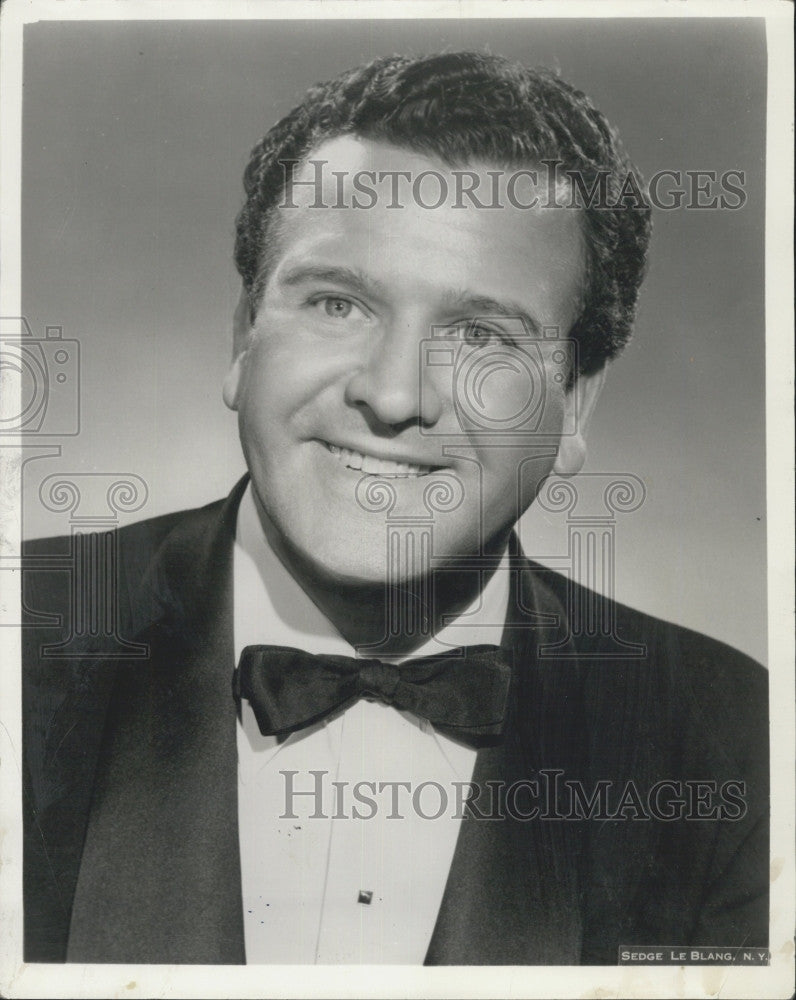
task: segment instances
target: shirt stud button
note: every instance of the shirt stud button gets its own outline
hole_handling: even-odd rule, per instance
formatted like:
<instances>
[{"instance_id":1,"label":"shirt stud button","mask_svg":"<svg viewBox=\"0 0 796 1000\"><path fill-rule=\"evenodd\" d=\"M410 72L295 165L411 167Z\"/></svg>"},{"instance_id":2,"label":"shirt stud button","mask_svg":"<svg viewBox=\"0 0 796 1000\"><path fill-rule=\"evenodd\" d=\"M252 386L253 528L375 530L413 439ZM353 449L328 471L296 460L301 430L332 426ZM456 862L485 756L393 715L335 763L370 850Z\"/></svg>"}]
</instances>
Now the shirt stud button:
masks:
<instances>
[{"instance_id":1,"label":"shirt stud button","mask_svg":"<svg viewBox=\"0 0 796 1000\"><path fill-rule=\"evenodd\" d=\"M358 903L368 905L371 903L373 895L373 891L360 890L358 894Z\"/></svg>"}]
</instances>

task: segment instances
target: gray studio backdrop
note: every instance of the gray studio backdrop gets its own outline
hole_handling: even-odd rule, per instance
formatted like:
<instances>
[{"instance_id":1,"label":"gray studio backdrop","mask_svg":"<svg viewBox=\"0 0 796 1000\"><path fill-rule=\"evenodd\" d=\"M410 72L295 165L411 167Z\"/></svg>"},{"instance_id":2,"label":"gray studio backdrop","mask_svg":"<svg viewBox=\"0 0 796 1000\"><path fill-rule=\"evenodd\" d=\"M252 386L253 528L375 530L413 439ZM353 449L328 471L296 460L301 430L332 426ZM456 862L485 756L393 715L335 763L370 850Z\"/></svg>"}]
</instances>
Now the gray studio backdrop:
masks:
<instances>
[{"instance_id":1,"label":"gray studio backdrop","mask_svg":"<svg viewBox=\"0 0 796 1000\"><path fill-rule=\"evenodd\" d=\"M592 426L587 472L629 472L643 480L648 494L639 510L616 518L615 593L627 603L726 640L765 662L764 177L766 54L761 20L460 20L39 23L25 28L23 122L23 310L36 337L55 324L80 345L80 433L56 438L62 454L26 463L24 531L30 537L70 531L69 517L41 506L38 485L53 473L127 473L141 477L149 487L145 504L122 521L204 503L227 493L244 468L233 415L222 406L220 385L230 353L230 322L239 287L232 263L233 219L242 199L241 176L250 149L264 131L295 104L310 83L382 54L472 47L555 68L588 94L618 127L628 150L647 177L661 170L744 170L747 203L740 209L655 211L651 270L642 294L634 342L613 369ZM559 516L534 509L524 518L522 536L528 555L549 556L559 567L567 546L567 526Z\"/></svg>"}]
</instances>

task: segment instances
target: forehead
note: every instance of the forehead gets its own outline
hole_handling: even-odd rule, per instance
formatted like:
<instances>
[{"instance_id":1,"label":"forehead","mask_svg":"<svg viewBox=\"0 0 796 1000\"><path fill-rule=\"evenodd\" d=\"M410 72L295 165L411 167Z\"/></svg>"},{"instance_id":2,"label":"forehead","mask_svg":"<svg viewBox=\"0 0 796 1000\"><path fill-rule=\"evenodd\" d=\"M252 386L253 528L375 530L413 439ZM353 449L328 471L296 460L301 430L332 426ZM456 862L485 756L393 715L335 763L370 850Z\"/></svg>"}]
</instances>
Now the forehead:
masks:
<instances>
[{"instance_id":1,"label":"forehead","mask_svg":"<svg viewBox=\"0 0 796 1000\"><path fill-rule=\"evenodd\" d=\"M455 168L425 154L379 142L345 135L320 144L297 169L292 190L277 209L271 279L285 267L309 258L356 267L383 285L404 289L411 287L416 295L459 288L473 289L494 297L522 298L543 312L555 313L550 322L571 323L579 311L585 273L581 210L566 208L566 199L556 198L551 208L542 176L536 186L526 172L516 180L510 198L507 190L518 170L477 163ZM477 204L461 190L474 189ZM533 208L524 208L535 196L539 204Z\"/></svg>"}]
</instances>

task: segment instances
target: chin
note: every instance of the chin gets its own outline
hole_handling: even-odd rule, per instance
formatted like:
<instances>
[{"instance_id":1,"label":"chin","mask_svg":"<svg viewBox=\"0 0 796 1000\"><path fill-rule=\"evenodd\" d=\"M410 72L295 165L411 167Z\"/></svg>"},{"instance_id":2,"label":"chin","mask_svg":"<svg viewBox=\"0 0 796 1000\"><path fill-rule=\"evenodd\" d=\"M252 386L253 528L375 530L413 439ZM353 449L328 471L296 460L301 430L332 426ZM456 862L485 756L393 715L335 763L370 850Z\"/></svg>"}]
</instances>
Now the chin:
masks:
<instances>
[{"instance_id":1,"label":"chin","mask_svg":"<svg viewBox=\"0 0 796 1000\"><path fill-rule=\"evenodd\" d=\"M357 545L356 536L350 544L339 547L324 547L316 551L314 561L325 578L336 582L341 586L374 585L411 586L422 579L427 578L437 569L443 569L447 561L466 559L478 552L478 538L467 539L471 544L445 539L441 532L434 534L416 528L407 532L398 530L388 539L385 532L375 543Z\"/></svg>"},{"instance_id":2,"label":"chin","mask_svg":"<svg viewBox=\"0 0 796 1000\"><path fill-rule=\"evenodd\" d=\"M373 587L386 584L389 576L384 541L377 551L368 551L367 547L358 548L355 542L345 547L342 551L336 547L321 546L311 553L303 555L302 559L310 573L320 582L345 589L350 588ZM390 578L390 582L402 582L399 580Z\"/></svg>"}]
</instances>

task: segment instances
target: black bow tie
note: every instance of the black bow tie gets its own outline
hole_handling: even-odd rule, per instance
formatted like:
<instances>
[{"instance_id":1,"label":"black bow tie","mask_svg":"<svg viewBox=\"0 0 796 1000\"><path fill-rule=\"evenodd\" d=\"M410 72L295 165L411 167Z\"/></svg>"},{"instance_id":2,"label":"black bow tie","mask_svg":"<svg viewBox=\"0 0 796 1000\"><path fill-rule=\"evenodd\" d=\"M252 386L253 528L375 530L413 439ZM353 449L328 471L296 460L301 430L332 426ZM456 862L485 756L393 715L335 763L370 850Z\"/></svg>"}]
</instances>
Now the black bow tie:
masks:
<instances>
[{"instance_id":1,"label":"black bow tie","mask_svg":"<svg viewBox=\"0 0 796 1000\"><path fill-rule=\"evenodd\" d=\"M233 676L233 693L238 706L242 698L250 702L262 735L281 735L305 728L363 697L372 696L400 710L407 710L468 743L502 734L511 673L499 647L487 645L458 648L442 655L424 657L395 666L373 659L356 659L344 656L317 656L289 647L259 645L245 647Z\"/></svg>"}]
</instances>

